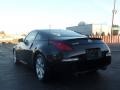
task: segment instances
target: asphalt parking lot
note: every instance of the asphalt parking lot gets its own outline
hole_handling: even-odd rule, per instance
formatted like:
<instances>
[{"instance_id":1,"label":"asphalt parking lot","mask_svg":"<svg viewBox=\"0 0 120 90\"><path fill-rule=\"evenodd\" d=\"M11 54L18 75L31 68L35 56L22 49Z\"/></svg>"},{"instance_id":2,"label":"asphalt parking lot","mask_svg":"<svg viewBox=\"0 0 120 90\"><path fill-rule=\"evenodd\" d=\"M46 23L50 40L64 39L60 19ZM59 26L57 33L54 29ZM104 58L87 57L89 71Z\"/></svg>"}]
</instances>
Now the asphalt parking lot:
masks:
<instances>
[{"instance_id":1,"label":"asphalt parking lot","mask_svg":"<svg viewBox=\"0 0 120 90\"><path fill-rule=\"evenodd\" d=\"M12 46L14 45L4 45L0 46L0 90L120 90L120 47L119 47L120 45L116 44L118 45L110 45L110 47L112 51L112 63L108 68L107 70L103 71L98 71L98 73L83 73L78 76L68 76L66 75L58 76L58 78L54 78L51 82L45 83L43 83L39 81L36 79L32 69L27 67L24 65L15 66L12 61Z\"/></svg>"}]
</instances>

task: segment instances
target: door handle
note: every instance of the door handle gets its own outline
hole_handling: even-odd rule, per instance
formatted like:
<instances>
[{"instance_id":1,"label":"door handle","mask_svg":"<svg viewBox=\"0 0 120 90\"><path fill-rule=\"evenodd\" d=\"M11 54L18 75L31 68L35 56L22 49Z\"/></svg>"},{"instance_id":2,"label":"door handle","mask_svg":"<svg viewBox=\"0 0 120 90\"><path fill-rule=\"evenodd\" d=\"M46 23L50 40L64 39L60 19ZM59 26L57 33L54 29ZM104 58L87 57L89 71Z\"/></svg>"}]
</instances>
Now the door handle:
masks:
<instances>
[{"instance_id":1,"label":"door handle","mask_svg":"<svg viewBox=\"0 0 120 90\"><path fill-rule=\"evenodd\" d=\"M30 49L33 45L33 42L30 46Z\"/></svg>"},{"instance_id":2,"label":"door handle","mask_svg":"<svg viewBox=\"0 0 120 90\"><path fill-rule=\"evenodd\" d=\"M35 51L37 48L38 47L35 47Z\"/></svg>"}]
</instances>

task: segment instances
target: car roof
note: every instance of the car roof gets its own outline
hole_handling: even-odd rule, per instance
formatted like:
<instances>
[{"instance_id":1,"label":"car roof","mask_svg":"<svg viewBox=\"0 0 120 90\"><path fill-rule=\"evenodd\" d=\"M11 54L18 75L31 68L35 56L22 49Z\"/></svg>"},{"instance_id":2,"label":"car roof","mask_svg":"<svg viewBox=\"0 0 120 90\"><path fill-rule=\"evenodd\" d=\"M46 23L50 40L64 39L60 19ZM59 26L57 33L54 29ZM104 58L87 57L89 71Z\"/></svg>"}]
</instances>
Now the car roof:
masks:
<instances>
[{"instance_id":1,"label":"car roof","mask_svg":"<svg viewBox=\"0 0 120 90\"><path fill-rule=\"evenodd\" d=\"M36 30L32 30L35 31L40 32L44 32L57 31L66 31L66 30L62 29L38 29ZM67 32L68 31L69 31L68 29Z\"/></svg>"}]
</instances>

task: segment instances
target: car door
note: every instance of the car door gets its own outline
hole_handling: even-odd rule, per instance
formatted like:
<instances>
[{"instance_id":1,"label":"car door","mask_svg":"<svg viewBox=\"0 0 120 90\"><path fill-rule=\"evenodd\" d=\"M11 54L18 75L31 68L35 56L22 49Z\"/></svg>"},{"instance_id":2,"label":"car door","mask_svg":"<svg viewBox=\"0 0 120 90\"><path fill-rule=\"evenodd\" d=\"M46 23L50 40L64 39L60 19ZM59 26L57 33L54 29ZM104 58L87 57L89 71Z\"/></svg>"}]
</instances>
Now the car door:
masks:
<instances>
[{"instance_id":1,"label":"car door","mask_svg":"<svg viewBox=\"0 0 120 90\"><path fill-rule=\"evenodd\" d=\"M30 63L30 62L32 58L33 51L31 49L32 46L35 38L37 34L37 31L33 31L29 33L24 40L22 44L21 42L22 45L19 46L21 46L20 49L21 47L22 60L28 63Z\"/></svg>"},{"instance_id":2,"label":"car door","mask_svg":"<svg viewBox=\"0 0 120 90\"><path fill-rule=\"evenodd\" d=\"M41 48L39 47L42 47L44 39L43 38L39 32L36 36L35 41L34 39L33 46L30 48L35 51L39 49Z\"/></svg>"}]
</instances>

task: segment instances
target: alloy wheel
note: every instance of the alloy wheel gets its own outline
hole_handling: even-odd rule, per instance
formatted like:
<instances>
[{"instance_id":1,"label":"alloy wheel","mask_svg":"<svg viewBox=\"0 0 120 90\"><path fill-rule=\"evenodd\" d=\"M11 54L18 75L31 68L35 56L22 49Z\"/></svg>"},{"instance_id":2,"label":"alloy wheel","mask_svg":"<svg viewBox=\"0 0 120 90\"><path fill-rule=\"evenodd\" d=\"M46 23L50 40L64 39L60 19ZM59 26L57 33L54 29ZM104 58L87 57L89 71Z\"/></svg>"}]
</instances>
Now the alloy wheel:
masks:
<instances>
[{"instance_id":1,"label":"alloy wheel","mask_svg":"<svg viewBox=\"0 0 120 90\"><path fill-rule=\"evenodd\" d=\"M39 80L42 80L44 78L45 72L45 67L44 62L42 58L42 57L39 56L36 61L36 66L35 64L36 68L36 73Z\"/></svg>"},{"instance_id":2,"label":"alloy wheel","mask_svg":"<svg viewBox=\"0 0 120 90\"><path fill-rule=\"evenodd\" d=\"M16 59L16 52L14 50L13 55L13 61L16 65L17 60Z\"/></svg>"}]
</instances>

